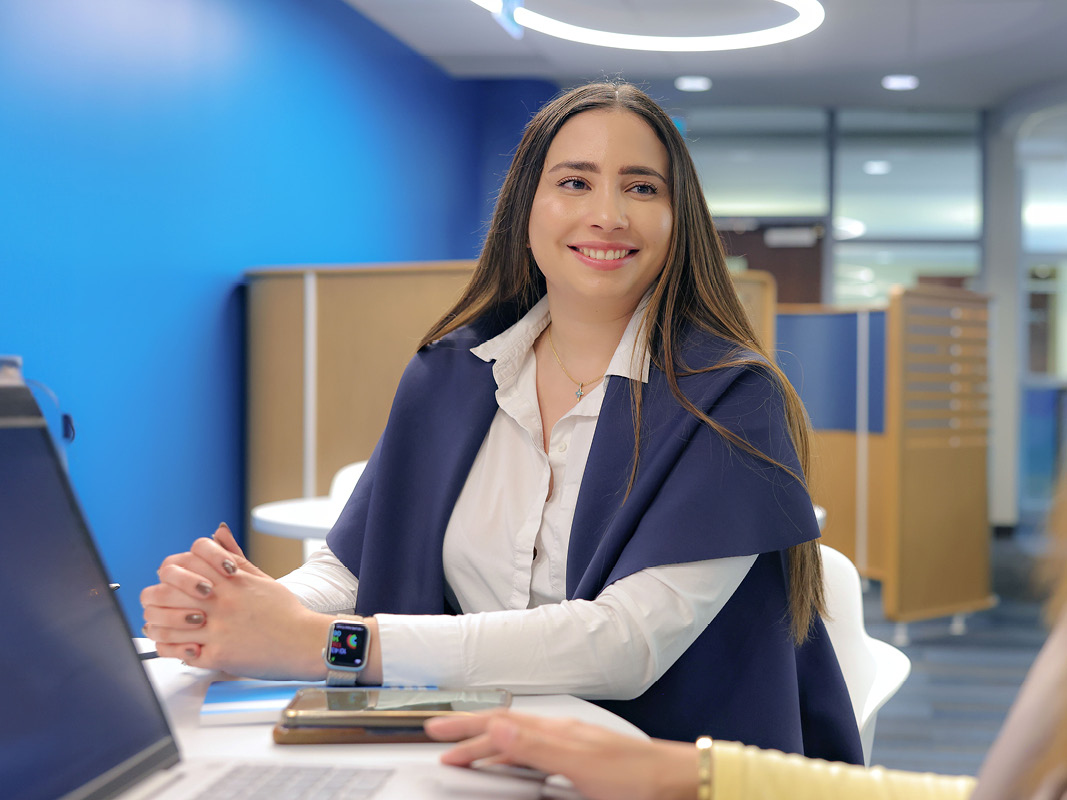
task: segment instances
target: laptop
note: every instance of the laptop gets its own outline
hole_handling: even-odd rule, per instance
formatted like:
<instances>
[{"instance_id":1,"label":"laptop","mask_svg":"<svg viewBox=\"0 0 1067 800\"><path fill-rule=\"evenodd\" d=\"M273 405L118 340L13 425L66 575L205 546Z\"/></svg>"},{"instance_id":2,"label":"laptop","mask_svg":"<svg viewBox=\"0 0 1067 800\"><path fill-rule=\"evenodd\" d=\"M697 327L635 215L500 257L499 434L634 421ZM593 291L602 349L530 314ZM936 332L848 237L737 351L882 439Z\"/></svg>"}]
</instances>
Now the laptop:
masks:
<instances>
[{"instance_id":1,"label":"laptop","mask_svg":"<svg viewBox=\"0 0 1067 800\"><path fill-rule=\"evenodd\" d=\"M177 742L136 650L83 515L37 403L16 369L0 370L0 608L4 608L0 634L0 794L11 800L53 800L57 798L158 798L162 800L196 797L235 798L266 775L269 787L251 796L276 797L283 783L304 781L315 799L331 797L329 786L344 787L342 797L380 800L472 796L537 797L541 787L531 782L428 764L354 765L254 760L239 762L181 760ZM205 785L224 780L220 793L202 795Z\"/></svg>"}]
</instances>

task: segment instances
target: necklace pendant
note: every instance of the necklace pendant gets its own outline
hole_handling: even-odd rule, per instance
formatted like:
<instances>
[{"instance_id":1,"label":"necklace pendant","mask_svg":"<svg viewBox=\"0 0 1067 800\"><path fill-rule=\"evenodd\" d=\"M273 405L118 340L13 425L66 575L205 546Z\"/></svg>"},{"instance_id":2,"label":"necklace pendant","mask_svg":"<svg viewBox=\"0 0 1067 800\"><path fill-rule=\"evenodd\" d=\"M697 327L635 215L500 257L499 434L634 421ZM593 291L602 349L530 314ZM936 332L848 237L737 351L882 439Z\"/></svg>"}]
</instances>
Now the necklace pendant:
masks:
<instances>
[{"instance_id":1,"label":"necklace pendant","mask_svg":"<svg viewBox=\"0 0 1067 800\"><path fill-rule=\"evenodd\" d=\"M584 383L579 383L578 389L575 393L576 397L580 400L584 393L583 390Z\"/></svg>"}]
</instances>

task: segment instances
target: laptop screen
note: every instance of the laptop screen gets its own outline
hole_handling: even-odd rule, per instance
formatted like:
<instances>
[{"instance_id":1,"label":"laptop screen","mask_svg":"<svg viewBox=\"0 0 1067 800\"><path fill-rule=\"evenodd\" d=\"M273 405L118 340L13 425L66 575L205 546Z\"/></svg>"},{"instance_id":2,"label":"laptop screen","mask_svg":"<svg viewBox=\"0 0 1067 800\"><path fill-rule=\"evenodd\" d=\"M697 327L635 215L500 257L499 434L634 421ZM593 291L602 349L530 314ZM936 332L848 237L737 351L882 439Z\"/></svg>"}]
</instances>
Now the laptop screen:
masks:
<instances>
[{"instance_id":1,"label":"laptop screen","mask_svg":"<svg viewBox=\"0 0 1067 800\"><path fill-rule=\"evenodd\" d=\"M24 385L0 386L0 646L0 779L0 794L7 798L107 797L177 759L177 751L158 701L137 656L123 617L39 409Z\"/></svg>"}]
</instances>

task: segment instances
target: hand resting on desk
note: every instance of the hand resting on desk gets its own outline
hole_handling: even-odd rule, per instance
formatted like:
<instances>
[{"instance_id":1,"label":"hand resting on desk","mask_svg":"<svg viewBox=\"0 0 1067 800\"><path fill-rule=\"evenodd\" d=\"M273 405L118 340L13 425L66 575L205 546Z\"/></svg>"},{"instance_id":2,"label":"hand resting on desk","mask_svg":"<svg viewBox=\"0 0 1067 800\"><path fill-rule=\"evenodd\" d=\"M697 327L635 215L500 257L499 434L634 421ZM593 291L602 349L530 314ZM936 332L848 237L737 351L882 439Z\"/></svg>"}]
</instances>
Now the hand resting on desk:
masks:
<instances>
[{"instance_id":1,"label":"hand resting on desk","mask_svg":"<svg viewBox=\"0 0 1067 800\"><path fill-rule=\"evenodd\" d=\"M333 617L306 609L294 594L247 560L226 524L221 524L212 539L198 538L188 552L167 556L158 572L160 583L145 588L140 595L146 621L143 634L155 641L159 655L178 658L190 664L250 677L312 680L325 679L326 667L320 655ZM381 678L381 658L373 644L377 640L374 619L367 619L372 644L364 677L370 682Z\"/></svg>"},{"instance_id":2,"label":"hand resting on desk","mask_svg":"<svg viewBox=\"0 0 1067 800\"><path fill-rule=\"evenodd\" d=\"M633 800L669 800L673 798L693 798L697 796L697 752L691 744L658 740L643 740L575 720L546 718L507 711L427 720L425 728L430 737L442 741L465 740L441 756L442 763L465 767L484 759L490 762L532 767L547 773L566 775L583 797L593 800L614 800L623 797Z\"/></svg>"}]
</instances>

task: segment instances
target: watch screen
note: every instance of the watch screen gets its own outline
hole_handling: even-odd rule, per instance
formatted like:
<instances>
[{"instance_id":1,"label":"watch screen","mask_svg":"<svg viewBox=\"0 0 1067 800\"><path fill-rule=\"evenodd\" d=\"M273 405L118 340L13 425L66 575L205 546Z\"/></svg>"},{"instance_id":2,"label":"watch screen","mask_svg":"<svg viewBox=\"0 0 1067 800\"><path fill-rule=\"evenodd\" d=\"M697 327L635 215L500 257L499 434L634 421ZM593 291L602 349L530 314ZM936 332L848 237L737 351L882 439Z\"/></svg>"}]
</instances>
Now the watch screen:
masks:
<instances>
[{"instance_id":1,"label":"watch screen","mask_svg":"<svg viewBox=\"0 0 1067 800\"><path fill-rule=\"evenodd\" d=\"M339 668L360 669L364 666L367 642L367 629L364 624L352 622L335 622L331 628L330 641L328 646L327 659L330 666Z\"/></svg>"}]
</instances>

